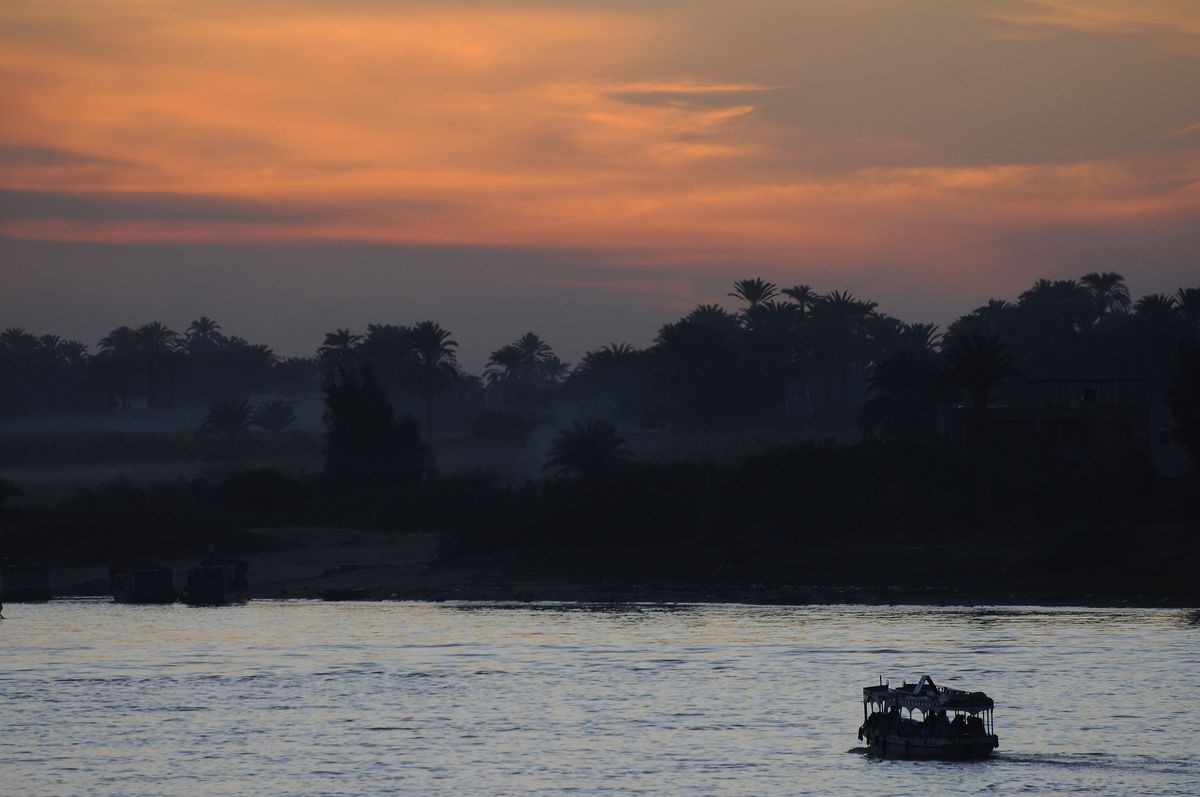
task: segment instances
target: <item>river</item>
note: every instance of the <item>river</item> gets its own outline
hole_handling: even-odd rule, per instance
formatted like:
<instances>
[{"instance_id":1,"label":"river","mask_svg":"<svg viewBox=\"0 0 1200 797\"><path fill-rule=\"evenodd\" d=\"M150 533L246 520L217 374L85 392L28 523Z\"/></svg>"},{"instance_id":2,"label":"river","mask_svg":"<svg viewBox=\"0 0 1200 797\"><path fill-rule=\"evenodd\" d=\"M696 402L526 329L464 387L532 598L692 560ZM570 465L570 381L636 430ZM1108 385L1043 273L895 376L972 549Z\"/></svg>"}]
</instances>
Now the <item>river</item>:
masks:
<instances>
[{"instance_id":1,"label":"river","mask_svg":"<svg viewBox=\"0 0 1200 797\"><path fill-rule=\"evenodd\" d=\"M1176 610L871 607L774 607L731 605L531 605L261 601L230 608L133 607L94 600L7 605L0 632L0 794L23 795L445 795L640 794L675 795L1200 794L1200 615ZM862 687L883 677L915 679L925 672L946 685L985 690L996 699L997 754L988 761L957 763L877 761L858 753Z\"/></svg>"}]
</instances>

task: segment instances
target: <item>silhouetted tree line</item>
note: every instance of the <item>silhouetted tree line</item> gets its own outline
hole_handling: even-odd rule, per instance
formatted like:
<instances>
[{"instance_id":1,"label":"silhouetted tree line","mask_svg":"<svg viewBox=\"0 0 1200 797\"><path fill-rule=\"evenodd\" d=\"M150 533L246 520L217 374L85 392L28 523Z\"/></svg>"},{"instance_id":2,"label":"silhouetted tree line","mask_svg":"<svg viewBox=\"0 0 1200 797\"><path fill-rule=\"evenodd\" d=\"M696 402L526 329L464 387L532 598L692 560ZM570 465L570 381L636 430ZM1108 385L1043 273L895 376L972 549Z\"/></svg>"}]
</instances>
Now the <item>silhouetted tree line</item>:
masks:
<instances>
[{"instance_id":1,"label":"silhouetted tree line","mask_svg":"<svg viewBox=\"0 0 1200 797\"><path fill-rule=\"evenodd\" d=\"M622 427L716 429L769 424L804 424L843 427L855 420L868 438L928 440L934 432L937 405L952 403L972 404L981 423L993 388L1007 378L1144 378L1149 400L1164 402L1180 343L1200 341L1200 288L1181 289L1172 295L1152 294L1133 301L1120 274L1090 273L1078 280L1040 280L1013 301L993 300L953 322L943 335L931 324L902 322L847 292L818 293L805 284L783 289L761 279L741 279L733 287L736 310L706 304L660 329L652 345L643 349L619 342L590 351L572 368L532 331L492 352L482 379L461 370L450 333L430 320L411 325L371 324L362 335L341 328L328 334L312 358L279 358L269 347L226 336L212 319L198 318L181 335L159 323L114 329L92 351L83 343L9 329L0 335L0 413L93 408L128 409L139 398L152 410L182 405L202 406L264 394L313 395L331 372L371 365L374 379L402 409L421 416L428 440L440 413L453 427L503 439L544 420L604 418Z\"/></svg>"},{"instance_id":2,"label":"silhouetted tree line","mask_svg":"<svg viewBox=\"0 0 1200 797\"><path fill-rule=\"evenodd\" d=\"M201 406L220 399L232 400L256 394L275 393L294 396L313 392L322 371L314 358L280 358L267 345L253 344L235 336L224 336L219 325L205 316L191 323L182 335L156 321L136 328L121 326L102 337L93 352L83 343L50 335L35 336L21 329L9 328L0 334L0 413L15 414L51 411L128 410L137 402L153 411L182 406Z\"/></svg>"},{"instance_id":3,"label":"silhouetted tree line","mask_svg":"<svg viewBox=\"0 0 1200 797\"><path fill-rule=\"evenodd\" d=\"M588 564L618 578L757 579L789 581L803 567L813 546L861 549L863 568L877 578L892 578L872 539L970 542L977 533L1054 529L1034 554L1040 559L1021 565L1084 575L1101 565L1128 579L1120 555L1141 523L1200 518L1200 495L1189 480L1162 479L1147 460L1125 459L1115 468L1079 468L1035 448L972 448L953 450L912 441L868 441L851 445L826 440L796 443L757 453L736 464L635 462L614 425L599 418L560 429L546 455L547 478L509 487L482 471L440 477L415 419L396 412L370 364L336 365L325 379L325 462L323 473L296 477L272 470L248 470L218 481L202 478L140 487L122 480L94 487L55 507L23 509L3 527L5 547L14 556L45 554L82 561L118 556L182 554L216 542L228 550L253 550L255 527L302 525L344 526L391 531L443 531L446 559L511 550L533 551L552 567L569 551L585 551ZM1200 373L1200 347L1184 344L1170 392L1184 435L1195 441ZM985 545L969 555L974 567L984 567L992 558ZM16 485L0 484L2 495L17 496ZM945 353L948 371L957 367L954 350ZM1195 541L1179 537L1182 551Z\"/></svg>"},{"instance_id":4,"label":"silhouetted tree line","mask_svg":"<svg viewBox=\"0 0 1200 797\"><path fill-rule=\"evenodd\" d=\"M446 533L443 556L450 559L517 550L546 552L589 551L588 560L622 578L779 579L792 584L813 546L857 550L856 561L887 576L887 559L876 545L943 540L969 544L981 534L1039 531L1047 543L1044 565L1074 573L1139 542L1133 530L1148 522L1200 516L1200 502L1194 492L1165 482L1133 463L1119 472L1073 469L1046 457L1003 463L917 444L872 441L851 445L816 440L755 454L739 464L691 463L648 464L631 461L606 429L572 429L548 459L555 477L511 487L480 471L438 477L430 470L417 429L411 423L389 445L358 440L330 454L325 474L294 476L271 470L248 470L217 481L205 478L140 486L118 480L84 491L57 507L23 509L3 527L6 552L15 557L43 554L83 562L123 555L190 555L215 542L224 550L255 550L254 528L313 525L373 529L385 532L433 531ZM392 423L359 376L337 378L334 401L366 404L348 415L386 425ZM379 465L368 473L341 455L366 453ZM982 541L972 556L984 565L993 555ZM599 442L582 453L571 449L585 439ZM1071 561L1057 559L1059 545L1070 551Z\"/></svg>"}]
</instances>

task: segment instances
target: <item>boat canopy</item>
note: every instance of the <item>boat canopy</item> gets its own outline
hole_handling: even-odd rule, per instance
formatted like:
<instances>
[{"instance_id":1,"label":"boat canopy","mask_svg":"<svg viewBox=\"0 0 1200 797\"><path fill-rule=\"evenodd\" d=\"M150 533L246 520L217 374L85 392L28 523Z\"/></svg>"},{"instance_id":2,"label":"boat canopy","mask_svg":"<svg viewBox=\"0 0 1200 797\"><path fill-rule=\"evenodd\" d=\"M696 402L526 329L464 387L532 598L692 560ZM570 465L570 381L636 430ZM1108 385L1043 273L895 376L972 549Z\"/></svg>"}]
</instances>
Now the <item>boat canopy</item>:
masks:
<instances>
[{"instance_id":1,"label":"boat canopy","mask_svg":"<svg viewBox=\"0 0 1200 797\"><path fill-rule=\"evenodd\" d=\"M994 701L983 692L971 692L937 686L929 675L924 675L917 684L904 683L900 688L883 685L865 687L863 691L864 703L881 704L881 707L896 707L910 710L919 710L923 712L948 710L974 713L994 709Z\"/></svg>"}]
</instances>

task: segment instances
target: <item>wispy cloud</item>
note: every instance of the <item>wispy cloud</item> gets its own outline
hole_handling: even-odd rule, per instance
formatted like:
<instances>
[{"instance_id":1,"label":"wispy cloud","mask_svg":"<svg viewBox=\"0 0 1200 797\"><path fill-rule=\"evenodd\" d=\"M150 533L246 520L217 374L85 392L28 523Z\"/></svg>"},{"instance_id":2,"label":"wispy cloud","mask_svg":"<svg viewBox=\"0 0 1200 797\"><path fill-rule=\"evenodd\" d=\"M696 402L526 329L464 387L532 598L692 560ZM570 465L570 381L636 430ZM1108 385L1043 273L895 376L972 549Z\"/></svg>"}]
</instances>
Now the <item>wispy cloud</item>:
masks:
<instances>
[{"instance_id":1,"label":"wispy cloud","mask_svg":"<svg viewBox=\"0 0 1200 797\"><path fill-rule=\"evenodd\" d=\"M950 0L887 4L761 2L752 15L719 0L637 4L470 1L450 7L404 2L209 4L112 0L51 4L15 0L0 9L0 189L6 191L0 235L30 239L120 242L358 242L586 250L595 261L697 270L741 260L780 270L804 261L864 273L900 258L947 272L969 257L987 259L989 241L1045 226L1140 228L1194 222L1200 212L1199 61L1161 48L1200 33L1200 11L1194 3L1097 0L992 0L986 13ZM622 277L615 286L671 289L672 280L640 282Z\"/></svg>"},{"instance_id":2,"label":"wispy cloud","mask_svg":"<svg viewBox=\"0 0 1200 797\"><path fill-rule=\"evenodd\" d=\"M1191 0L1019 0L1004 8L990 13L991 18L1028 28L1054 28L1095 33L1126 34L1142 34L1167 32L1194 35L1200 34L1200 7Z\"/></svg>"}]
</instances>

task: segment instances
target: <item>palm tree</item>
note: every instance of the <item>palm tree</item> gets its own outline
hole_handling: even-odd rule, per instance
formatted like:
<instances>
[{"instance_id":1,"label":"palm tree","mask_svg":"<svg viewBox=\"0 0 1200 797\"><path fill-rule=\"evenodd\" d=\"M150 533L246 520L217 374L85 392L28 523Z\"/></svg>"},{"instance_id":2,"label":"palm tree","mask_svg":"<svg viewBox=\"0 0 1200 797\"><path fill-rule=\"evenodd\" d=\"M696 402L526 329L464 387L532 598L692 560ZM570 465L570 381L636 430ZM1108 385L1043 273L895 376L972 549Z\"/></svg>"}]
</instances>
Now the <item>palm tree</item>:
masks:
<instances>
[{"instance_id":1,"label":"palm tree","mask_svg":"<svg viewBox=\"0 0 1200 797\"><path fill-rule=\"evenodd\" d=\"M294 426L297 421L294 404L285 400L269 400L254 409L250 420L251 424L271 433L281 433Z\"/></svg>"},{"instance_id":2,"label":"palm tree","mask_svg":"<svg viewBox=\"0 0 1200 797\"><path fill-rule=\"evenodd\" d=\"M791 288L782 289L782 293L790 298L798 307L802 313L807 313L818 299L818 295L809 285L803 284L799 284Z\"/></svg>"},{"instance_id":3,"label":"palm tree","mask_svg":"<svg viewBox=\"0 0 1200 797\"><path fill-rule=\"evenodd\" d=\"M535 333L529 332L513 342L491 353L485 373L491 384L506 382L531 386L559 382L567 367L554 353L552 348Z\"/></svg>"},{"instance_id":4,"label":"palm tree","mask_svg":"<svg viewBox=\"0 0 1200 797\"><path fill-rule=\"evenodd\" d=\"M903 324L901 335L902 341L920 351L931 352L935 351L939 337L937 324L921 323Z\"/></svg>"},{"instance_id":5,"label":"palm tree","mask_svg":"<svg viewBox=\"0 0 1200 797\"><path fill-rule=\"evenodd\" d=\"M588 352L576 368L577 373L606 373L628 366L635 361L639 354L638 349L630 344L622 342L616 342L603 346L597 350Z\"/></svg>"},{"instance_id":6,"label":"palm tree","mask_svg":"<svg viewBox=\"0 0 1200 797\"><path fill-rule=\"evenodd\" d=\"M746 371L745 346L747 331L736 316L719 306L702 304L678 322L665 324L659 331L649 355L652 371L661 385L675 417L687 424L708 428L727 425L743 417L748 392L742 378Z\"/></svg>"},{"instance_id":7,"label":"palm tree","mask_svg":"<svg viewBox=\"0 0 1200 797\"><path fill-rule=\"evenodd\" d=\"M555 356L552 348L535 333L529 332L522 336L513 344L521 353L523 360L530 363L539 363Z\"/></svg>"},{"instance_id":8,"label":"palm tree","mask_svg":"<svg viewBox=\"0 0 1200 797\"><path fill-rule=\"evenodd\" d=\"M63 342L59 335L47 334L37 338L37 348L54 359L58 358L59 349Z\"/></svg>"},{"instance_id":9,"label":"palm tree","mask_svg":"<svg viewBox=\"0 0 1200 797\"><path fill-rule=\"evenodd\" d=\"M936 428L937 403L944 384L940 368L934 355L926 349L898 348L874 365L868 378L868 385L873 395L861 408L857 420L859 428L865 437L914 440L933 438Z\"/></svg>"},{"instance_id":10,"label":"palm tree","mask_svg":"<svg viewBox=\"0 0 1200 797\"><path fill-rule=\"evenodd\" d=\"M1007 339L1012 335L1018 311L1017 306L1004 300L991 299L984 305L976 308L969 314L961 317L952 323L948 329L948 334L955 334L969 329L987 334L998 334Z\"/></svg>"},{"instance_id":11,"label":"palm tree","mask_svg":"<svg viewBox=\"0 0 1200 797\"><path fill-rule=\"evenodd\" d=\"M414 326L408 334L416 357L416 367L414 373L414 383L425 404L427 441L432 447L433 439L432 405L434 397L443 392L458 375L455 349L458 343L450 338L451 333L432 321L422 321Z\"/></svg>"},{"instance_id":12,"label":"palm tree","mask_svg":"<svg viewBox=\"0 0 1200 797\"><path fill-rule=\"evenodd\" d=\"M549 457L542 470L554 470L559 477L575 476L593 477L631 459L631 452L624 447L624 441L609 422L602 420L593 420L586 423L576 422L569 428L561 430L556 436L549 450Z\"/></svg>"},{"instance_id":13,"label":"palm tree","mask_svg":"<svg viewBox=\"0 0 1200 797\"><path fill-rule=\"evenodd\" d=\"M1033 323L1036 332L1044 342L1063 343L1072 332L1091 326L1096 315L1094 298L1090 292L1074 280L1052 280L1040 279L1031 288L1020 295L1017 308Z\"/></svg>"},{"instance_id":14,"label":"palm tree","mask_svg":"<svg viewBox=\"0 0 1200 797\"><path fill-rule=\"evenodd\" d=\"M202 421L196 436L223 435L230 439L248 433L254 417L254 410L245 399L219 399L211 404L207 413Z\"/></svg>"},{"instance_id":15,"label":"palm tree","mask_svg":"<svg viewBox=\"0 0 1200 797\"><path fill-rule=\"evenodd\" d=\"M760 304L769 300L778 294L777 288L773 283L767 282L759 278L737 280L734 284L734 291L726 295L740 299L747 303L746 313L751 312Z\"/></svg>"},{"instance_id":16,"label":"palm tree","mask_svg":"<svg viewBox=\"0 0 1200 797\"><path fill-rule=\"evenodd\" d=\"M379 383L393 392L415 389L414 371L417 367L417 360L411 335L413 329L406 325L382 324L368 324L366 336L354 347L353 359L357 362L370 364Z\"/></svg>"},{"instance_id":17,"label":"palm tree","mask_svg":"<svg viewBox=\"0 0 1200 797\"><path fill-rule=\"evenodd\" d=\"M558 385L567 374L567 365L556 356L549 344L531 331L515 341L492 352L484 373L489 385L489 396L494 397L500 404L523 405L544 401L548 390Z\"/></svg>"},{"instance_id":18,"label":"palm tree","mask_svg":"<svg viewBox=\"0 0 1200 797\"><path fill-rule=\"evenodd\" d=\"M625 343L613 343L596 350L587 352L569 377L568 384L577 402L581 400L591 405L591 415L607 415L614 413L635 418L642 409L641 403L646 391L645 368L646 356L632 345ZM595 411L596 403L604 409Z\"/></svg>"},{"instance_id":19,"label":"palm tree","mask_svg":"<svg viewBox=\"0 0 1200 797\"><path fill-rule=\"evenodd\" d=\"M878 305L874 302L856 299L851 292L835 291L820 296L812 308L811 315L812 323L810 329L814 354L821 363L825 376L828 397L832 406L832 390L829 386L835 374L840 377L841 393L841 404L849 405L849 374L856 366L860 365L866 351L866 338L865 323Z\"/></svg>"},{"instance_id":20,"label":"palm tree","mask_svg":"<svg viewBox=\"0 0 1200 797\"><path fill-rule=\"evenodd\" d=\"M1129 292L1122 275L1115 272L1092 272L1083 276L1080 281L1084 288L1091 294L1096 306L1096 312L1098 319L1107 313L1127 311L1131 301Z\"/></svg>"},{"instance_id":21,"label":"palm tree","mask_svg":"<svg viewBox=\"0 0 1200 797\"><path fill-rule=\"evenodd\" d=\"M1180 288L1175 295L1176 305L1182 317L1186 334L1192 341L1196 341L1200 331L1200 288Z\"/></svg>"},{"instance_id":22,"label":"palm tree","mask_svg":"<svg viewBox=\"0 0 1200 797\"><path fill-rule=\"evenodd\" d=\"M216 344L223 338L220 331L222 326L207 316L202 316L191 322L185 331L185 338L188 342L197 341Z\"/></svg>"},{"instance_id":23,"label":"palm tree","mask_svg":"<svg viewBox=\"0 0 1200 797\"><path fill-rule=\"evenodd\" d=\"M489 385L496 386L517 372L521 364L523 356L521 351L514 344L507 344L491 353L485 372Z\"/></svg>"},{"instance_id":24,"label":"palm tree","mask_svg":"<svg viewBox=\"0 0 1200 797\"><path fill-rule=\"evenodd\" d=\"M736 316L731 314L721 306L713 304L701 304L694 309L682 320L688 323L713 328L720 328L731 329L737 326Z\"/></svg>"},{"instance_id":25,"label":"palm tree","mask_svg":"<svg viewBox=\"0 0 1200 797\"><path fill-rule=\"evenodd\" d=\"M111 390L119 400L120 409L128 410L130 406L129 397L130 382L137 372L137 359L139 344L137 333L129 326L122 326L113 330L99 341L100 354L99 363L109 382Z\"/></svg>"},{"instance_id":26,"label":"palm tree","mask_svg":"<svg viewBox=\"0 0 1200 797\"><path fill-rule=\"evenodd\" d=\"M75 367L83 365L88 361L88 349L86 344L76 340L65 340L58 343L56 349L58 359L63 363L69 366Z\"/></svg>"},{"instance_id":27,"label":"palm tree","mask_svg":"<svg viewBox=\"0 0 1200 797\"><path fill-rule=\"evenodd\" d=\"M975 331L965 331L948 337L944 342L943 352L946 360L945 378L948 383L966 390L972 397L976 422L981 428L985 423L989 396L993 387L1005 378L1016 374L1004 344L998 335L988 335Z\"/></svg>"},{"instance_id":28,"label":"palm tree","mask_svg":"<svg viewBox=\"0 0 1200 797\"><path fill-rule=\"evenodd\" d=\"M38 345L39 341L37 337L21 328L15 327L11 327L4 330L0 335L0 345L10 349L21 349L34 350Z\"/></svg>"},{"instance_id":29,"label":"palm tree","mask_svg":"<svg viewBox=\"0 0 1200 797\"><path fill-rule=\"evenodd\" d=\"M1177 317L1176 297L1160 293L1152 293L1144 296L1136 302L1133 309L1135 317L1143 324L1149 326L1169 326Z\"/></svg>"},{"instance_id":30,"label":"palm tree","mask_svg":"<svg viewBox=\"0 0 1200 797\"><path fill-rule=\"evenodd\" d=\"M318 348L318 355L323 361L333 364L345 364L349 356L362 340L362 336L353 334L347 329L340 328L324 336L323 344Z\"/></svg>"},{"instance_id":31,"label":"palm tree","mask_svg":"<svg viewBox=\"0 0 1200 797\"><path fill-rule=\"evenodd\" d=\"M179 346L179 335L158 321L143 325L136 330L138 350L144 363L147 392L147 408L154 406L156 397L156 377L160 365L165 365L167 369L168 395L167 404L169 408L173 404L174 382L174 356Z\"/></svg>"}]
</instances>

